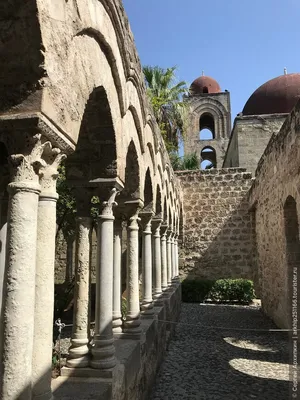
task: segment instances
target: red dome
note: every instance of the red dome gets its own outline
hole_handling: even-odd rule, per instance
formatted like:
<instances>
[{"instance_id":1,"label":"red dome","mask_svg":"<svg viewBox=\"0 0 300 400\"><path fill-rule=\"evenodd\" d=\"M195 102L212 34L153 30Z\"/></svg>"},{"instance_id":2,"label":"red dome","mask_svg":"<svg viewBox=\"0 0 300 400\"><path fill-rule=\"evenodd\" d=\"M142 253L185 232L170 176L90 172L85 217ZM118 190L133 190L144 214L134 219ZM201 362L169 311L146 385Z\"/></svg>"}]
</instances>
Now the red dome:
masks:
<instances>
[{"instance_id":1,"label":"red dome","mask_svg":"<svg viewBox=\"0 0 300 400\"><path fill-rule=\"evenodd\" d=\"M300 96L300 73L295 73L289 74L282 75L267 82L258 88L251 96L244 107L243 112L244 115L256 115L282 113L290 113Z\"/></svg>"},{"instance_id":2,"label":"red dome","mask_svg":"<svg viewBox=\"0 0 300 400\"><path fill-rule=\"evenodd\" d=\"M219 85L217 81L210 77L206 76L202 76L198 78L191 84L190 89L190 93L193 94L214 93L220 93L221 91L220 85Z\"/></svg>"}]
</instances>

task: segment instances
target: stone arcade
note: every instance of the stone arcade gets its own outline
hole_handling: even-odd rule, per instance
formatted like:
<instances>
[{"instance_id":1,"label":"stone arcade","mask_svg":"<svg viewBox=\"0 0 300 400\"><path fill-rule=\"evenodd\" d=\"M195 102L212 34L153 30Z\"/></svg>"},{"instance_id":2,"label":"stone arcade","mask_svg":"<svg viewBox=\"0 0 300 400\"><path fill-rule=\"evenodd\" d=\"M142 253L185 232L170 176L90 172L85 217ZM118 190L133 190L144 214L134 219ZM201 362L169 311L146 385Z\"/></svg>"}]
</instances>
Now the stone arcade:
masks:
<instances>
[{"instance_id":1,"label":"stone arcade","mask_svg":"<svg viewBox=\"0 0 300 400\"><path fill-rule=\"evenodd\" d=\"M178 179L174 176L164 144L151 110L148 105L141 67L121 1L32 1L10 1L0 7L0 15L7 21L9 28L0 27L1 46L0 127L2 185L1 222L1 275L1 296L3 300L1 316L1 348L2 360L0 394L2 400L51 399L51 373L56 219L56 190L57 168L66 157L67 178L75 193L78 212L77 216L74 324L68 362L62 375L75 377L66 380L67 384L54 389L58 398L70 389L69 396L80 387L83 398L89 398L92 391L98 400L101 392L115 399L140 399L147 394L165 350L173 326L163 321L176 320L180 309L180 292L178 280L178 247L179 221L182 202ZM97 227L96 304L95 327L92 348L89 327L91 204L91 196L98 196L102 205ZM122 224L127 226L127 312L125 325L121 319L121 262ZM139 229L143 232L142 302L140 306L139 287ZM154 299L152 295L152 262L154 271Z\"/></svg>"},{"instance_id":2,"label":"stone arcade","mask_svg":"<svg viewBox=\"0 0 300 400\"><path fill-rule=\"evenodd\" d=\"M146 399L180 311L179 251L182 277L248 277L254 279L266 312L281 327L290 327L291 285L299 264L299 242L300 106L296 102L300 94L300 74L285 75L263 85L251 96L242 113L235 120L231 135L230 93L222 90L215 80L202 76L193 83L188 101L191 107L191 119L185 150L188 154L194 148L219 169L174 174L162 138L147 100L142 71L127 18L120 0L9 0L0 6L0 163L2 175L1 186L0 267L1 335L0 345L1 363L0 396L2 400L51 400L53 395L59 399L94 399L137 400ZM77 201L75 268L74 324L67 363L62 376L51 384L51 370L55 253L57 168L65 158L68 179ZM94 336L90 335L90 295L92 240L91 200L94 195L100 199L101 208L97 223L96 248L96 303ZM125 324L121 319L122 249L126 246L126 279L127 307ZM212 131L212 139L206 143L199 141L199 131L205 128ZM211 154L203 154L206 146ZM250 174L256 170L255 180ZM139 268L140 249L142 264Z\"/></svg>"}]
</instances>

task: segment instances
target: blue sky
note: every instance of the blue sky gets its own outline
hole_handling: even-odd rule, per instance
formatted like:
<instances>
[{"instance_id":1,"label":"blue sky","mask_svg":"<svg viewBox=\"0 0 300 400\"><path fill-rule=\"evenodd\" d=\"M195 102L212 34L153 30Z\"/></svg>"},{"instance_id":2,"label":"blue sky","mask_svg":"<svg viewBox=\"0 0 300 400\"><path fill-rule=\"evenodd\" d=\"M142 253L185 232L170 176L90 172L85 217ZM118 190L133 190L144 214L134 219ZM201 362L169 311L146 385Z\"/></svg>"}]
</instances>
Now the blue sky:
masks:
<instances>
[{"instance_id":1,"label":"blue sky","mask_svg":"<svg viewBox=\"0 0 300 400\"><path fill-rule=\"evenodd\" d=\"M162 67L178 66L178 79L191 83L194 79L201 75L201 71L217 80L223 90L228 89L231 95L232 115L232 123L237 113L242 111L244 104L255 89L268 80L282 74L285 66L289 72L300 72L300 0L294 0L184 0L123 0L135 38L137 48L143 65L158 65Z\"/></svg>"}]
</instances>

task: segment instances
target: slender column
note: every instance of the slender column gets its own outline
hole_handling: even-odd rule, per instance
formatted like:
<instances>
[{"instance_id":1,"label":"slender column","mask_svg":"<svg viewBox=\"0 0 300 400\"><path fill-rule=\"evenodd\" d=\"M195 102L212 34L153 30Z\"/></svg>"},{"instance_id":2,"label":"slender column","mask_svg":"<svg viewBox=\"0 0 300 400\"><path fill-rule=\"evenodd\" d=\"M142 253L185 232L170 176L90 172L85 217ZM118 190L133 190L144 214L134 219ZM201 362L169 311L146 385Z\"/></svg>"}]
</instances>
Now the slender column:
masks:
<instances>
[{"instance_id":1,"label":"slender column","mask_svg":"<svg viewBox=\"0 0 300 400\"><path fill-rule=\"evenodd\" d=\"M108 369L112 368L116 365L114 341L112 328L113 300L113 277L114 229L114 225L113 206L117 205L115 198L117 194L117 189L113 188L110 192L108 201L103 202L103 208L101 214L98 219L98 234L96 283L96 318L95 325L94 346L91 351L93 356L90 366L97 369Z\"/></svg>"},{"instance_id":2,"label":"slender column","mask_svg":"<svg viewBox=\"0 0 300 400\"><path fill-rule=\"evenodd\" d=\"M121 218L116 218L114 226L114 236L113 269L113 323L112 321L113 327L113 333L122 333L122 315L121 308L122 304L121 301L122 297L121 288L121 260L122 252L121 248L122 234L122 222Z\"/></svg>"},{"instance_id":3,"label":"slender column","mask_svg":"<svg viewBox=\"0 0 300 400\"><path fill-rule=\"evenodd\" d=\"M161 226L161 259L162 279L162 289L164 293L167 290L168 286L168 275L167 254L167 233L168 225L164 224L162 225Z\"/></svg>"},{"instance_id":4,"label":"slender column","mask_svg":"<svg viewBox=\"0 0 300 400\"><path fill-rule=\"evenodd\" d=\"M143 296L141 308L142 312L142 316L151 318L154 314L153 306L152 289L152 238L151 223L153 215L153 212L141 212L139 215L141 219L141 223L143 228L142 247L142 288Z\"/></svg>"},{"instance_id":5,"label":"slender column","mask_svg":"<svg viewBox=\"0 0 300 400\"><path fill-rule=\"evenodd\" d=\"M138 339L140 338L141 330L140 323L141 325L140 314L139 291L139 276L138 233L139 228L138 223L139 218L138 213L143 204L140 200L135 201L129 201L124 203L127 212L126 213L128 219L127 226L127 284L126 282L127 290L127 311L126 320L124 326L124 333L129 334Z\"/></svg>"},{"instance_id":6,"label":"slender column","mask_svg":"<svg viewBox=\"0 0 300 400\"><path fill-rule=\"evenodd\" d=\"M176 234L175 239L175 254L176 270L176 275L178 281L179 279L179 257L178 240L178 234Z\"/></svg>"},{"instance_id":7,"label":"slender column","mask_svg":"<svg viewBox=\"0 0 300 400\"><path fill-rule=\"evenodd\" d=\"M58 167L60 163L66 156L60 153L59 149L52 149L49 145L43 154L47 164L40 169L40 178L41 190L38 207L37 239L36 264L35 287L35 311L34 332L33 363L33 375L32 383L33 399L46 400L52 399L51 385L52 353L53 316L54 304L54 276L55 254L56 218L56 205L58 197L56 190L56 183L58 175Z\"/></svg>"},{"instance_id":8,"label":"slender column","mask_svg":"<svg viewBox=\"0 0 300 400\"><path fill-rule=\"evenodd\" d=\"M175 240L175 232L173 232L171 240L172 259L172 284L175 285L176 285L177 280L176 279L176 257Z\"/></svg>"},{"instance_id":9,"label":"slender column","mask_svg":"<svg viewBox=\"0 0 300 400\"><path fill-rule=\"evenodd\" d=\"M72 282L73 274L73 251L74 241L74 237L75 236L71 235L66 238L67 244L67 248L66 267L66 273L65 280L67 283L71 283Z\"/></svg>"},{"instance_id":10,"label":"slender column","mask_svg":"<svg viewBox=\"0 0 300 400\"><path fill-rule=\"evenodd\" d=\"M168 286L170 287L172 284L172 232L173 231L169 230L167 232L167 272Z\"/></svg>"},{"instance_id":11,"label":"slender column","mask_svg":"<svg viewBox=\"0 0 300 400\"><path fill-rule=\"evenodd\" d=\"M3 294L4 282L5 261L6 257L6 249L7 227L7 217L8 199L7 190L1 194L0 205L0 320L1 322ZM0 328L0 338L1 336L1 326Z\"/></svg>"},{"instance_id":12,"label":"slender column","mask_svg":"<svg viewBox=\"0 0 300 400\"><path fill-rule=\"evenodd\" d=\"M162 292L162 262L161 243L160 230L162 219L160 218L156 218L152 220L153 236L153 250L154 282L154 297L156 305L160 305Z\"/></svg>"},{"instance_id":13,"label":"slender column","mask_svg":"<svg viewBox=\"0 0 300 400\"><path fill-rule=\"evenodd\" d=\"M90 195L86 193L86 188L78 188L76 191L77 211L76 226L76 241L75 264L75 279L74 296L73 325L71 343L66 366L71 368L86 367L89 365L89 343L90 329L89 322L90 288L90 257L93 221L90 215Z\"/></svg>"},{"instance_id":14,"label":"slender column","mask_svg":"<svg viewBox=\"0 0 300 400\"><path fill-rule=\"evenodd\" d=\"M27 147L25 156L21 154L11 156L12 183L8 185L9 198L8 209L8 221L5 290L4 297L5 301L4 308L2 347L2 366L0 388L0 400L27 400L32 398L32 364L33 348L35 301L36 246L37 242L37 221L40 187L37 174L39 167L43 164L42 155L46 146L50 146L48 142L41 144L40 135L35 135L28 144L33 146L30 155ZM53 304L43 304L44 312L47 307L52 308Z\"/></svg>"}]
</instances>

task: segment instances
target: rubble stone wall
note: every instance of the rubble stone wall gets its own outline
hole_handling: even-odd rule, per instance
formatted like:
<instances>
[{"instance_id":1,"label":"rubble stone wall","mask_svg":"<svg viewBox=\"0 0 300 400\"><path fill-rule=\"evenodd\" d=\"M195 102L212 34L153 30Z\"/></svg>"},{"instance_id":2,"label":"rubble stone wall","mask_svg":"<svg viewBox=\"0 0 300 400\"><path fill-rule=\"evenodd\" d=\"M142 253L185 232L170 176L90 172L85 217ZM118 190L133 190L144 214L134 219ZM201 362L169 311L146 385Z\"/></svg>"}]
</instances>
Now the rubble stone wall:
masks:
<instances>
[{"instance_id":1,"label":"rubble stone wall","mask_svg":"<svg viewBox=\"0 0 300 400\"><path fill-rule=\"evenodd\" d=\"M253 233L251 219L251 214L248 210L247 194L252 183L252 175L241 168L231 168L227 169L217 169L198 171L184 171L176 173L181 181L184 201L183 236L181 250L181 277L190 279L197 278L209 279L230 278L255 278L255 270L252 257L253 245Z\"/></svg>"},{"instance_id":2,"label":"rubble stone wall","mask_svg":"<svg viewBox=\"0 0 300 400\"><path fill-rule=\"evenodd\" d=\"M286 229L285 211L288 198L297 203L294 212L294 224L299 227L300 203L299 185L300 173L300 103L298 103L286 121L277 135L273 135L258 165L255 181L249 193L249 202L255 212L256 227L255 231L256 235L258 268L263 311L272 318L279 327L287 328L289 318L291 314L291 302L293 270L289 262L289 257L295 254L289 254L288 240L293 242L299 247L299 231L295 235L290 228ZM289 238L290 234L295 237ZM299 270L298 272L298 283L299 281ZM298 300L298 310L300 303Z\"/></svg>"}]
</instances>

